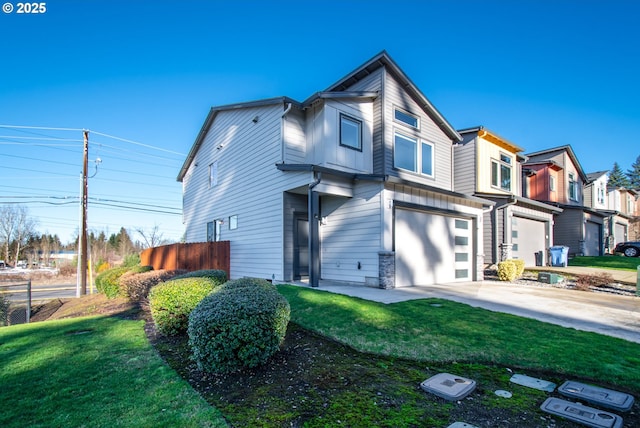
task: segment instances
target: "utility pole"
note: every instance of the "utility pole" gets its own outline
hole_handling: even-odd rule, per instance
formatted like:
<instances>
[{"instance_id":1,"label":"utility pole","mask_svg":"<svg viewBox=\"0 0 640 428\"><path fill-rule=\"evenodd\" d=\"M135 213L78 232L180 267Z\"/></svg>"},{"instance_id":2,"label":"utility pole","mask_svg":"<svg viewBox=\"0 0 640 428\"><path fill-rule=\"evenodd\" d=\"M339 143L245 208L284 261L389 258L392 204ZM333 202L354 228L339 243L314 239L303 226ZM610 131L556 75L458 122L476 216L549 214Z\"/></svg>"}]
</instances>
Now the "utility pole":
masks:
<instances>
[{"instance_id":1,"label":"utility pole","mask_svg":"<svg viewBox=\"0 0 640 428\"><path fill-rule=\"evenodd\" d=\"M84 145L83 162L82 185L82 221L81 234L79 246L81 252L79 264L80 262L80 274L81 278L80 285L80 295L87 295L87 261L88 257L87 216L88 188L88 155L89 131L85 130L83 132Z\"/></svg>"}]
</instances>

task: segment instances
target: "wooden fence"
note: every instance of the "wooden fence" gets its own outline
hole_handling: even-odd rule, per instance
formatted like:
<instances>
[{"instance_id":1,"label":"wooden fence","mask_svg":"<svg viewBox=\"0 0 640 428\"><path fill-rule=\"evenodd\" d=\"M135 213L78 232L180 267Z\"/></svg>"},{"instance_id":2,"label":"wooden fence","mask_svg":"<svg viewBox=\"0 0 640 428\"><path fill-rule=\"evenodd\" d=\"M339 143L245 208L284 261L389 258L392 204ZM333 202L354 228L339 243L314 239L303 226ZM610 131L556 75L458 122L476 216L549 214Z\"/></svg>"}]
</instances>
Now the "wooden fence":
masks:
<instances>
[{"instance_id":1,"label":"wooden fence","mask_svg":"<svg viewBox=\"0 0 640 428\"><path fill-rule=\"evenodd\" d=\"M221 241L219 242L181 243L168 245L146 249L141 254L141 264L146 265L153 266L154 270L158 270L163 269L167 270L184 269L190 271L205 269L217 269L224 270L229 278L230 276L230 241Z\"/></svg>"}]
</instances>

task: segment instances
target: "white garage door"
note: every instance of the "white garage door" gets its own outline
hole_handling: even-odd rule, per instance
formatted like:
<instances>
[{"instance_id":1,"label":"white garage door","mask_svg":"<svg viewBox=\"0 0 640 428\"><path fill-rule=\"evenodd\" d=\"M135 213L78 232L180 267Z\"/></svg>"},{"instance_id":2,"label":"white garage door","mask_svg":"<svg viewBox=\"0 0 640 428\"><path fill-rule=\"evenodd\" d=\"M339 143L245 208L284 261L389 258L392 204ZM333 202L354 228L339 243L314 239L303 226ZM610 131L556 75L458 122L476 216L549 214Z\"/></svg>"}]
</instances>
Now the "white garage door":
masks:
<instances>
[{"instance_id":1,"label":"white garage door","mask_svg":"<svg viewBox=\"0 0 640 428\"><path fill-rule=\"evenodd\" d=\"M614 227L614 236L615 240L614 245L620 242L623 242L627 240L627 226L623 224L617 223L616 223Z\"/></svg>"},{"instance_id":2,"label":"white garage door","mask_svg":"<svg viewBox=\"0 0 640 428\"><path fill-rule=\"evenodd\" d=\"M585 225L585 256L598 256L602 254L600 254L601 242L601 225L593 222L587 221Z\"/></svg>"},{"instance_id":3,"label":"white garage door","mask_svg":"<svg viewBox=\"0 0 640 428\"><path fill-rule=\"evenodd\" d=\"M535 253L541 251L545 254L546 244L546 222L520 217L513 216L512 219L512 254L513 258L524 260L526 266L536 266Z\"/></svg>"},{"instance_id":4,"label":"white garage door","mask_svg":"<svg viewBox=\"0 0 640 428\"><path fill-rule=\"evenodd\" d=\"M395 215L396 286L426 285L440 283L471 280L472 274L472 224L471 220L405 209L397 209Z\"/></svg>"}]
</instances>

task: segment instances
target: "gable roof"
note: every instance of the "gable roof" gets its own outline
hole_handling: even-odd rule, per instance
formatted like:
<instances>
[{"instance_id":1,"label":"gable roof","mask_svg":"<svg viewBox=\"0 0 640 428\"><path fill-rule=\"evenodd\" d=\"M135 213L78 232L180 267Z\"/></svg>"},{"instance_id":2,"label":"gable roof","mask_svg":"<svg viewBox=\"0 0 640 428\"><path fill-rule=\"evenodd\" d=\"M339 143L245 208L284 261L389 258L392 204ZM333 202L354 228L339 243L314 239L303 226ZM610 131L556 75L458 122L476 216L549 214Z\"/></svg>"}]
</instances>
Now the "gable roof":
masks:
<instances>
[{"instance_id":1,"label":"gable roof","mask_svg":"<svg viewBox=\"0 0 640 428\"><path fill-rule=\"evenodd\" d=\"M607 171L599 171L595 172L589 173L586 174L589 182L590 183L598 179L604 175L605 175L609 172Z\"/></svg>"},{"instance_id":2,"label":"gable roof","mask_svg":"<svg viewBox=\"0 0 640 428\"><path fill-rule=\"evenodd\" d=\"M358 91L348 91L348 88L381 67L385 67L400 83L405 90L448 137L455 141L461 141L462 137L455 129L443 116L391 58L385 50L384 50L339 80L324 91L314 93L302 103L287 97L279 97L241 103L212 107L177 177L177 181L182 181L217 114L221 111L269 105L280 103L290 103L303 110L319 98L375 98L378 94L374 92Z\"/></svg>"},{"instance_id":3,"label":"gable roof","mask_svg":"<svg viewBox=\"0 0 640 428\"><path fill-rule=\"evenodd\" d=\"M372 73L378 69L384 66L401 85L403 88L423 110L442 130L448 137L455 141L462 141L462 137L418 88L397 64L393 60L385 50L384 50L327 88L326 91L343 91Z\"/></svg>"},{"instance_id":4,"label":"gable roof","mask_svg":"<svg viewBox=\"0 0 640 428\"><path fill-rule=\"evenodd\" d=\"M539 163L545 161L550 161L551 157L559 152L565 151L566 152L576 168L577 172L585 183L590 182L575 154L570 144L556 147L539 151L526 154L524 155L531 160L524 163ZM549 157L545 157L546 154ZM537 159L531 159L533 158L539 158Z\"/></svg>"}]
</instances>

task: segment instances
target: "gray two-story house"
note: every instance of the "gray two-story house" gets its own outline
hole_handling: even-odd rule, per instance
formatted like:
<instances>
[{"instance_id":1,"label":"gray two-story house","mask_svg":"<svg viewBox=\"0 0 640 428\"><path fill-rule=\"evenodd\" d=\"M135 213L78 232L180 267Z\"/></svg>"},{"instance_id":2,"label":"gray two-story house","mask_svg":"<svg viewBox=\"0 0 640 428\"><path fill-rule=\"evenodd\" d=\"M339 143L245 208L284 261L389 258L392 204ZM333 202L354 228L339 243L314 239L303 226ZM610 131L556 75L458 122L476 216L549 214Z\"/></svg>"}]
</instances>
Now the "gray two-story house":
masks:
<instances>
[{"instance_id":1,"label":"gray two-story house","mask_svg":"<svg viewBox=\"0 0 640 428\"><path fill-rule=\"evenodd\" d=\"M315 287L323 281L353 283L385 288L483 279L483 217L495 203L490 200L454 191L453 164L453 144L462 141L462 137L386 53L382 52L324 90L301 102L285 97L267 99L212 108L178 176L183 185L183 211L187 242L229 240L231 249L231 277L253 276L278 281L306 279Z\"/></svg>"}]
</instances>

